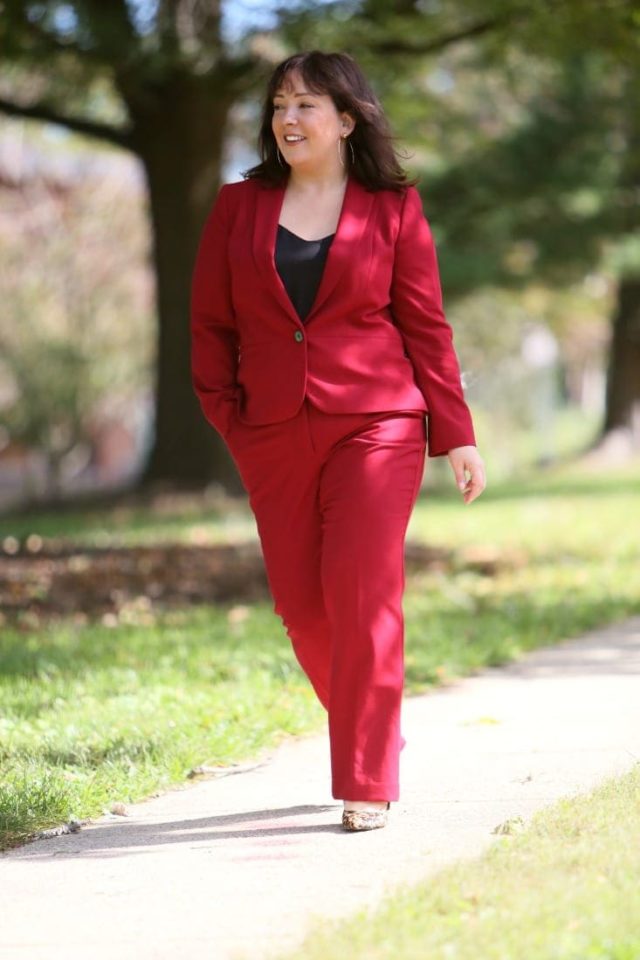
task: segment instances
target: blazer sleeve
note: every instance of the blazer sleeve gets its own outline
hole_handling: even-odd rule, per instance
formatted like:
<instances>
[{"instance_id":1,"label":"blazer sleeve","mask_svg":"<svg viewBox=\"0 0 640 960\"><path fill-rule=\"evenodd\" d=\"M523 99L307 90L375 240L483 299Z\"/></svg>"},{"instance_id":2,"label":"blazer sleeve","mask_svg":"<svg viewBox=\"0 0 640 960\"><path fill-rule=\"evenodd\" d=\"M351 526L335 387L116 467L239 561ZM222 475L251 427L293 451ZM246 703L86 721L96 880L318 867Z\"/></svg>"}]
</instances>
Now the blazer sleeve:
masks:
<instances>
[{"instance_id":1,"label":"blazer sleeve","mask_svg":"<svg viewBox=\"0 0 640 960\"><path fill-rule=\"evenodd\" d=\"M194 266L191 288L191 364L192 384L206 418L224 438L229 431L238 393L236 378L238 358L238 338L231 298L227 251L227 243L229 216L227 207L228 185L224 184L220 189L203 228Z\"/></svg>"},{"instance_id":2,"label":"blazer sleeve","mask_svg":"<svg viewBox=\"0 0 640 960\"><path fill-rule=\"evenodd\" d=\"M391 310L404 341L406 351L414 368L417 384L424 396L428 407L428 454L432 457L443 455L451 448L476 444L470 411L464 399L458 360L453 344L453 333L444 313L436 250L430 227L424 215L420 195L413 185L405 191L396 245L391 290Z\"/></svg>"}]
</instances>

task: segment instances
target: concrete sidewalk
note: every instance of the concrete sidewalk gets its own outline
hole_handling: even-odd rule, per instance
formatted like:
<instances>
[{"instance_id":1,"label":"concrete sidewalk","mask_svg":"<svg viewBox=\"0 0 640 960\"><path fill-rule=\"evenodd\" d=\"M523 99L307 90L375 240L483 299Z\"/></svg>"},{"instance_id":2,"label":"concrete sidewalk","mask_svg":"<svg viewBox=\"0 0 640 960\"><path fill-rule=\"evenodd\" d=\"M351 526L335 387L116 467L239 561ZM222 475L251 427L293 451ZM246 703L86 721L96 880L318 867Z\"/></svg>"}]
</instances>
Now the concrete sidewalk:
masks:
<instances>
[{"instance_id":1,"label":"concrete sidewalk","mask_svg":"<svg viewBox=\"0 0 640 960\"><path fill-rule=\"evenodd\" d=\"M640 758L640 618L531 654L505 668L491 669L426 696L404 699L403 730L408 742L401 756L401 801L392 805L387 828L350 835L339 827L342 804L330 796L328 739L324 736L287 741L247 772L195 784L128 808L128 817L105 817L77 833L31 843L0 856L0 956L5 960L86 960L174 960L178 956L191 960L261 960L299 944L311 917L345 915L365 904L372 904L399 885L420 880L454 860L477 855L497 838L492 829L518 815L526 821L537 810L564 795L586 791L609 776L628 771Z\"/></svg>"}]
</instances>

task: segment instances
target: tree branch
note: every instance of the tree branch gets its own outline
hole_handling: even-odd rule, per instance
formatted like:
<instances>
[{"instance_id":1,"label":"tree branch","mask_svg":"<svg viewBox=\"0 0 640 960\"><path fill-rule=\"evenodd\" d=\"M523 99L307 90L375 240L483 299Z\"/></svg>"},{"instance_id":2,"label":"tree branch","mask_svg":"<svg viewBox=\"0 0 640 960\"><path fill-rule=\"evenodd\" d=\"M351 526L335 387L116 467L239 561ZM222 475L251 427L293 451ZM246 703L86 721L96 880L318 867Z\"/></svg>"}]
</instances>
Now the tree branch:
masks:
<instances>
[{"instance_id":1,"label":"tree branch","mask_svg":"<svg viewBox=\"0 0 640 960\"><path fill-rule=\"evenodd\" d=\"M125 128L119 128L95 121L85 120L79 117L66 116L44 103L26 106L0 98L0 112L10 116L16 116L60 125L74 132L104 141L128 150L134 149L132 130Z\"/></svg>"},{"instance_id":2,"label":"tree branch","mask_svg":"<svg viewBox=\"0 0 640 960\"><path fill-rule=\"evenodd\" d=\"M448 47L463 40L477 37L511 23L520 16L525 15L523 10L519 14L513 13L508 16L490 18L452 32L421 43L414 43L396 39L385 40L371 44L374 52L384 54L408 54L421 55L439 52Z\"/></svg>"},{"instance_id":3,"label":"tree branch","mask_svg":"<svg viewBox=\"0 0 640 960\"><path fill-rule=\"evenodd\" d=\"M10 40L13 48L10 58L31 60L49 55L68 55L81 61L104 67L111 67L114 61L120 62L130 49L137 49L138 39L128 13L126 0L110 0L109 5L99 0L76 0L70 5L80 21L79 26L72 34L64 35L56 31L45 9L37 19L27 16L25 0L14 0L0 26L0 43Z\"/></svg>"}]
</instances>

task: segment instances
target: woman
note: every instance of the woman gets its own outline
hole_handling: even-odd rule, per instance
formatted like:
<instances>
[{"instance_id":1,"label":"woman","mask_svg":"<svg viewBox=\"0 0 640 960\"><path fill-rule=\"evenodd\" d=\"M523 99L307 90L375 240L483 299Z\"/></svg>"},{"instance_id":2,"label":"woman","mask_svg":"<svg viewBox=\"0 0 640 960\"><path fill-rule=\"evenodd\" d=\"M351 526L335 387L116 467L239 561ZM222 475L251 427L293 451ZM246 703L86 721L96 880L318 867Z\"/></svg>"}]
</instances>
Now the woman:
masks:
<instances>
[{"instance_id":1,"label":"woman","mask_svg":"<svg viewBox=\"0 0 640 960\"><path fill-rule=\"evenodd\" d=\"M222 185L204 228L192 280L192 379L206 419L221 433L237 466L255 516L275 611L281 617L298 659L328 714L333 797L343 799L342 826L351 831L385 826L390 802L399 799L400 712L404 677L403 567L405 531L421 485L426 449L431 457L447 455L465 503L471 503L484 489L484 467L475 444L471 417L463 396L451 330L443 312L435 248L417 190L399 166L380 104L355 61L346 54L311 51L289 57L275 68L267 86L259 138L261 162L243 174L243 181Z\"/></svg>"}]
</instances>

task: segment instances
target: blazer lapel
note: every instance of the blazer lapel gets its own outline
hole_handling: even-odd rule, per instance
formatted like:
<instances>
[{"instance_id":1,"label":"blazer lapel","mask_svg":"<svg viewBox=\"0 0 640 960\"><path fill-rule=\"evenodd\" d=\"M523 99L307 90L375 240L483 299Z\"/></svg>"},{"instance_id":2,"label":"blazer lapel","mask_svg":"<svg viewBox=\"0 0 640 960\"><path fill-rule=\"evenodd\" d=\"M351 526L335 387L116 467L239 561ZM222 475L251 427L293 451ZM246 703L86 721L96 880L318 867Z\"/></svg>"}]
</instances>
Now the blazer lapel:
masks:
<instances>
[{"instance_id":1,"label":"blazer lapel","mask_svg":"<svg viewBox=\"0 0 640 960\"><path fill-rule=\"evenodd\" d=\"M285 185L270 187L259 186L255 193L253 236L253 255L256 266L267 288L271 290L283 309L299 326L303 325L288 294L275 265L275 248L277 228L285 191Z\"/></svg>"},{"instance_id":2,"label":"blazer lapel","mask_svg":"<svg viewBox=\"0 0 640 960\"><path fill-rule=\"evenodd\" d=\"M322 277L312 307L303 324L290 299L275 264L275 249L278 223L285 193L285 185L257 190L256 195L253 237L253 253L256 265L267 285L272 291L285 312L299 326L305 325L316 315L337 283L347 266L354 270L354 254L364 234L373 204L374 193L366 190L355 177L349 174L336 232L329 248Z\"/></svg>"},{"instance_id":3,"label":"blazer lapel","mask_svg":"<svg viewBox=\"0 0 640 960\"><path fill-rule=\"evenodd\" d=\"M325 266L313 305L306 319L306 324L318 313L346 269L359 269L357 261L357 252L366 229L374 201L374 193L366 190L355 177L349 176L336 233L329 247Z\"/></svg>"}]
</instances>

